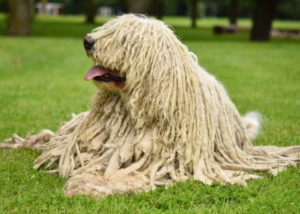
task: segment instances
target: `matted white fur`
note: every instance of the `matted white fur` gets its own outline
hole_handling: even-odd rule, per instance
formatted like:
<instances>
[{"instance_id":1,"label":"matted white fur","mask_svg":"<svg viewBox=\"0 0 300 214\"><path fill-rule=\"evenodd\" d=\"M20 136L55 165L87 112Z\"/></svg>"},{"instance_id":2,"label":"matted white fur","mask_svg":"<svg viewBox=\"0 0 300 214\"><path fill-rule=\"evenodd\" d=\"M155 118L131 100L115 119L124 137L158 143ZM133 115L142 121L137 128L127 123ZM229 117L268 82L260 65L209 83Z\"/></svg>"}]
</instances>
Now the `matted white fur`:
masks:
<instances>
[{"instance_id":1,"label":"matted white fur","mask_svg":"<svg viewBox=\"0 0 300 214\"><path fill-rule=\"evenodd\" d=\"M275 174L289 166L295 166L299 161L300 146L283 147L267 146L253 146L250 141L257 136L259 129L259 116L255 113L250 113L243 117L239 113L221 84L211 75L198 65L197 59L163 22L149 18L132 15L124 15L111 20L88 35L95 41L94 50L91 57L96 63L104 67L120 71L121 76L126 76L125 88L109 87L104 83L98 84L98 91L94 98L95 103L90 111L74 115L72 120L62 124L56 133L46 130L36 135L23 139L16 135L0 146L7 148L29 148L43 151L35 162L34 169L44 165L52 172L58 172L61 176L69 178L64 190L67 195L82 194L104 197L109 194L142 191L153 189L159 185L168 185L188 179L200 180L205 184L210 184L215 180L225 184L234 184L247 185L246 180L250 178L260 178L253 172L266 171Z\"/></svg>"}]
</instances>

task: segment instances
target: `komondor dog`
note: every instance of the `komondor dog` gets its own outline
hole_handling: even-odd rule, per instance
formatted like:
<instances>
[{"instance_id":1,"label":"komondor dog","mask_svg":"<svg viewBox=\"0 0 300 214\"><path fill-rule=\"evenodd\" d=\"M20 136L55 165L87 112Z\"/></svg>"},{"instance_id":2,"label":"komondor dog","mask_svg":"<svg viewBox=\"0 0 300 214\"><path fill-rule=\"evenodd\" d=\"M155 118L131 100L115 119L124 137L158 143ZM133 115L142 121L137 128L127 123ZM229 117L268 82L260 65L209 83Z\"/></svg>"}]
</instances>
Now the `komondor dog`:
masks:
<instances>
[{"instance_id":1,"label":"komondor dog","mask_svg":"<svg viewBox=\"0 0 300 214\"><path fill-rule=\"evenodd\" d=\"M73 119L62 124L56 133L45 129L34 136L29 135L24 139L15 135L0 146L4 148L27 148L41 150L42 154L35 160L34 168L45 167L51 172L57 172L60 176L69 178L64 190L66 195L81 194L104 197L110 194L130 192L146 191L160 185L169 185L189 179L198 180L208 185L217 180L222 184L234 184L247 185L246 180L252 178L260 178L253 172L264 171L274 174L299 163L300 146L283 147L269 146L254 146L250 143L258 134L260 127L258 113L250 113L242 117L221 84L211 75L198 65L197 59L163 22L142 16L132 15L122 15L95 29L85 37L84 44L87 54L95 63L85 76L85 80L92 80L97 87L93 108L88 112L73 115Z\"/></svg>"}]
</instances>

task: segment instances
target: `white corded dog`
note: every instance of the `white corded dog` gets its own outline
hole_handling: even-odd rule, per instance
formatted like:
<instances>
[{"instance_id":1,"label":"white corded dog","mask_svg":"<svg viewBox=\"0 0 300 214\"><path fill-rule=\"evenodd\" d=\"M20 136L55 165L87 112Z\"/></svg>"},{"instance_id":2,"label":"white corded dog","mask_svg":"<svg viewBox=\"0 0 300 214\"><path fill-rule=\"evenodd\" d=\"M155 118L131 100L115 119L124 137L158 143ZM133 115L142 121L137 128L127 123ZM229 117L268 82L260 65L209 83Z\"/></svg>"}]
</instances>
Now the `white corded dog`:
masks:
<instances>
[{"instance_id":1,"label":"white corded dog","mask_svg":"<svg viewBox=\"0 0 300 214\"><path fill-rule=\"evenodd\" d=\"M159 185L168 185L188 179L199 180L206 184L210 184L215 180L225 184L236 183L247 186L246 179L259 177L252 172L265 171L275 174L288 166L295 166L299 161L300 146L294 146L281 148L273 146L254 146L250 143L258 134L260 126L257 113L250 113L243 117L239 113L221 84L211 75L198 65L197 59L163 22L142 16L130 15L123 15L112 20L88 34L83 41L87 54L96 64L85 76L85 80L93 80L98 89L94 99L95 103L90 111L73 116L72 120L63 124L56 133L46 130L36 135L22 139L16 135L0 147L13 148L24 147L42 150L42 154L35 162L35 169L44 164L50 169L69 179L64 191L67 195L80 194L103 196L110 194L153 189Z\"/></svg>"}]
</instances>

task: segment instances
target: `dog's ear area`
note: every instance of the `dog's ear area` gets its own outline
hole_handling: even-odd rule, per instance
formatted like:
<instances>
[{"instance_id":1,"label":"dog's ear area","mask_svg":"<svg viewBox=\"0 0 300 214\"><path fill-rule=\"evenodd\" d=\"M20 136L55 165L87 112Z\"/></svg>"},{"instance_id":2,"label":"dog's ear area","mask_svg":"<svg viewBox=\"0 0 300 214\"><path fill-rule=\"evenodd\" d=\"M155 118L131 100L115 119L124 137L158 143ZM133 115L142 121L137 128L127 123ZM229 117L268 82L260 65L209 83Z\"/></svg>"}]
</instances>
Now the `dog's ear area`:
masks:
<instances>
[{"instance_id":1,"label":"dog's ear area","mask_svg":"<svg viewBox=\"0 0 300 214\"><path fill-rule=\"evenodd\" d=\"M126 76L128 88L128 95L127 99L132 112L130 113L138 118L147 117L148 121L152 121L159 118L159 121L170 121L178 115L180 111L185 111L188 107L188 105L194 105L189 103L192 97L195 93L192 86L194 83L192 79L195 75L193 73L192 68L188 62L192 58L186 50L187 49L179 50L170 50L172 46L167 46L153 54L141 54L140 62L135 63L139 66L133 66ZM181 106L178 105L180 102Z\"/></svg>"}]
</instances>

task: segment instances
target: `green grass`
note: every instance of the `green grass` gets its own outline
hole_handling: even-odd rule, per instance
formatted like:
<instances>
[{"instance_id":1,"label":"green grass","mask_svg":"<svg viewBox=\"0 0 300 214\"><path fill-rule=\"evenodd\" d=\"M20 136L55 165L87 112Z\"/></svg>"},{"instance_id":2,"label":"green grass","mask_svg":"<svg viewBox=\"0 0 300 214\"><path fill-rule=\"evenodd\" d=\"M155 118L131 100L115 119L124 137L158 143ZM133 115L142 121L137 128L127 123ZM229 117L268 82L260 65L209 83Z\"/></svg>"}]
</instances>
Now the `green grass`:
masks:
<instances>
[{"instance_id":1,"label":"green grass","mask_svg":"<svg viewBox=\"0 0 300 214\"><path fill-rule=\"evenodd\" d=\"M189 181L177 184L167 189L159 188L155 191L134 195L111 196L103 200L96 200L82 196L66 197L61 193L65 180L55 175L48 175L32 169L33 161L40 153L26 150L0 150L0 213L168 213L300 213L300 168L291 168L275 177L263 173L263 179L250 181L248 187L212 185L214 186L205 186L198 182ZM56 129L63 120L68 120L72 112L77 113L88 109L91 105L90 98L95 91L94 85L84 81L83 76L93 64L85 55L82 45L82 36L92 29L95 25L84 25L82 17L37 17L33 26L34 36L29 38L17 38L0 36L0 142L15 132L23 136L30 130L36 132L44 128ZM263 131L254 144L259 145L271 144L281 146L300 144L300 40L294 39L285 40L281 39L273 40L269 43L256 43L248 41L248 32L244 31L237 35L216 36L212 34L211 26L215 23L225 23L225 19L217 20L200 20L201 28L191 30L188 26L188 19L172 17L165 20L170 24L174 24L174 28L188 47L197 54L200 64L217 77L226 87L232 99L242 113L256 109L264 115ZM4 16L0 15L0 33L4 32L5 27ZM275 22L284 26L296 26L296 22ZM105 20L97 19L98 24ZM248 19L242 22L249 23Z\"/></svg>"}]
</instances>

